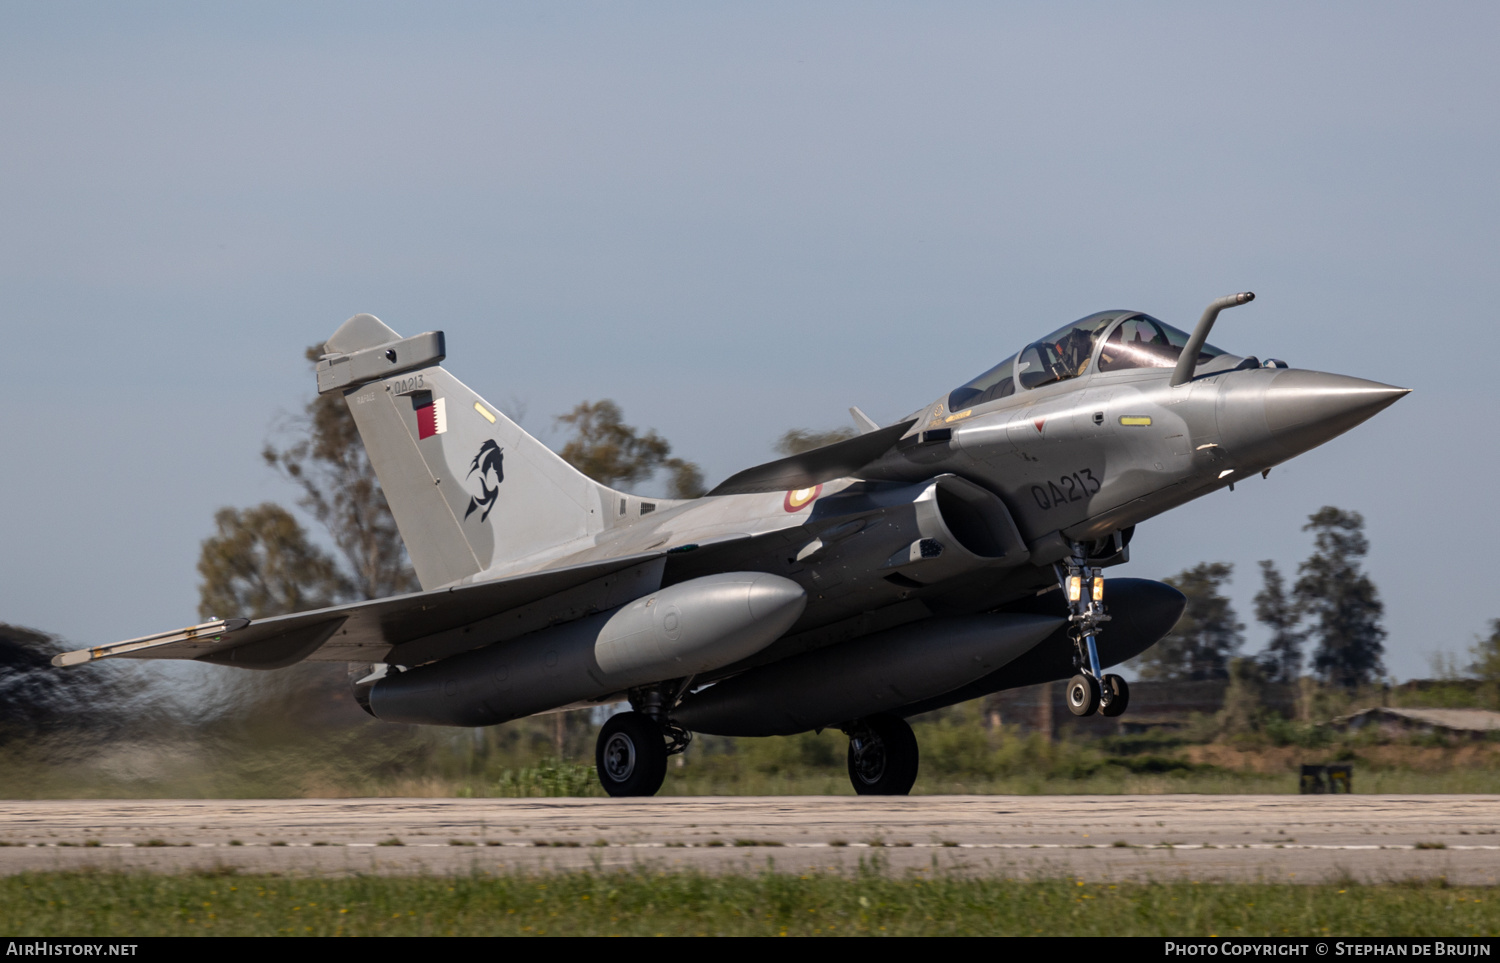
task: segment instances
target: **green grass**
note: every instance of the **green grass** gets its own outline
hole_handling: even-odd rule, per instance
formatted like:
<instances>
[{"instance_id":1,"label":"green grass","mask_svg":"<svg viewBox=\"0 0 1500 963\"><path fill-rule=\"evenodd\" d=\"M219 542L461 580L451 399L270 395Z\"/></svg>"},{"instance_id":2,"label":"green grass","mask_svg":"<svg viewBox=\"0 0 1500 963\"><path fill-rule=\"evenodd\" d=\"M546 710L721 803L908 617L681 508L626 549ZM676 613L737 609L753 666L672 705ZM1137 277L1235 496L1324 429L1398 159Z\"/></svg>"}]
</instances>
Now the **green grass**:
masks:
<instances>
[{"instance_id":1,"label":"green grass","mask_svg":"<svg viewBox=\"0 0 1500 963\"><path fill-rule=\"evenodd\" d=\"M1374 885L1139 883L1106 884L1064 879L1032 882L951 878L893 879L870 871L854 879L817 875L716 876L639 871L538 876L294 879L264 876L43 873L0 878L0 931L16 936L319 935L411 936L444 935L1006 935L1279 936L1494 936L1500 933L1500 889L1446 886L1436 881Z\"/></svg>"}]
</instances>

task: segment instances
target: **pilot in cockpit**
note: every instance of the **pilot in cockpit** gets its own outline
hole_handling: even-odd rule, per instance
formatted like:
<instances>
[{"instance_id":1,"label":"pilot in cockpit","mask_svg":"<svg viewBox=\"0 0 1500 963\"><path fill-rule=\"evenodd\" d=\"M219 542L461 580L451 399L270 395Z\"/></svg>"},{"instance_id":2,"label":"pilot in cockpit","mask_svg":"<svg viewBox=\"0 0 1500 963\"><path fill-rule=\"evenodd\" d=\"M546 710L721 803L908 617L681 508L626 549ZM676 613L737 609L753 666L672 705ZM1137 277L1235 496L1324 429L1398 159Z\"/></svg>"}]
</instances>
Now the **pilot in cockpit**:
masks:
<instances>
[{"instance_id":1,"label":"pilot in cockpit","mask_svg":"<svg viewBox=\"0 0 1500 963\"><path fill-rule=\"evenodd\" d=\"M1055 347L1065 372L1061 377L1075 377L1083 374L1092 353L1094 341L1092 332L1075 327L1056 343Z\"/></svg>"}]
</instances>

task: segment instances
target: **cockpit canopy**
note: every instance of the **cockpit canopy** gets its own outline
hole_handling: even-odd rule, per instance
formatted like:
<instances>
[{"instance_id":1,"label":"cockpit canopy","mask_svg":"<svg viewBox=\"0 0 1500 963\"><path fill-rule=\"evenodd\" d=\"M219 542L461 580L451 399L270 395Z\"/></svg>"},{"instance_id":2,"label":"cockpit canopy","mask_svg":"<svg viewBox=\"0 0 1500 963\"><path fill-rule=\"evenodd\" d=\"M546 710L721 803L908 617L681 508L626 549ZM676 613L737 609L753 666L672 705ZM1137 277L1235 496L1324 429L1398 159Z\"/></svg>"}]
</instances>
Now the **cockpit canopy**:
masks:
<instances>
[{"instance_id":1,"label":"cockpit canopy","mask_svg":"<svg viewBox=\"0 0 1500 963\"><path fill-rule=\"evenodd\" d=\"M1097 370L1103 372L1142 368L1174 368L1190 335L1147 315L1133 312L1109 311L1091 315L1055 331L949 393L948 410L958 411L1014 394L1018 385L1022 391L1071 379L1087 373L1091 364L1097 364ZM1226 353L1206 343L1198 355L1198 365Z\"/></svg>"}]
</instances>

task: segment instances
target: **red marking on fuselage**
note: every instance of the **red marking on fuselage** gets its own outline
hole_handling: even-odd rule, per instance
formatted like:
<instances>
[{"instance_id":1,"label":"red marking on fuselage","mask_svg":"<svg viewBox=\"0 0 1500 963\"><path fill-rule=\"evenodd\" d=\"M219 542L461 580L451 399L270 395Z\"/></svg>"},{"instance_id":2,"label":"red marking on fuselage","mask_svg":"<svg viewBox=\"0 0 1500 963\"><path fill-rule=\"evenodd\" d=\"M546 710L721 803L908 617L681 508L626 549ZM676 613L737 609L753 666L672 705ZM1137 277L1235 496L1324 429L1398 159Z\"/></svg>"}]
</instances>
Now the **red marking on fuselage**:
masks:
<instances>
[{"instance_id":1,"label":"red marking on fuselage","mask_svg":"<svg viewBox=\"0 0 1500 963\"><path fill-rule=\"evenodd\" d=\"M1046 418L1038 418L1033 421L1033 424L1038 432L1042 434Z\"/></svg>"}]
</instances>

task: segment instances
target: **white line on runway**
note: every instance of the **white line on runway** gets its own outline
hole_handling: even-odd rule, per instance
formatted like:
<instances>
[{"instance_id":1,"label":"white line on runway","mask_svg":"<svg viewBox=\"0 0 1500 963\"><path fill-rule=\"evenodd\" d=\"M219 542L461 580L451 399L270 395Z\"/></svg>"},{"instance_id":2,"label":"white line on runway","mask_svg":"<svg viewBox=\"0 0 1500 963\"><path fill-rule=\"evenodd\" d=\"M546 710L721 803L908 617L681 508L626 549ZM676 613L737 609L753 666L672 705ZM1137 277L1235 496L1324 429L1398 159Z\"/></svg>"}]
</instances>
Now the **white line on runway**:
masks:
<instances>
[{"instance_id":1,"label":"white line on runway","mask_svg":"<svg viewBox=\"0 0 1500 963\"><path fill-rule=\"evenodd\" d=\"M253 843L231 844L209 843L179 844L142 844L126 842L94 844L100 848L313 848L374 848L384 846L396 848L633 848L875 848L1046 849L1074 850L1107 849L1168 850L1277 850L1320 850L1343 851L1440 849L1464 851L1500 851L1500 845L1449 844L1438 847L1415 844L1273 844L1259 843L1213 844L1173 843L1116 845L1110 844L1006 843L912 843L888 846L857 842L838 845L824 842L803 843L760 842L727 844L684 843L674 846L664 843L584 843L578 842L544 843L509 842L503 843L411 843L389 844L367 843ZM96 848L56 843L11 844L13 848Z\"/></svg>"}]
</instances>

